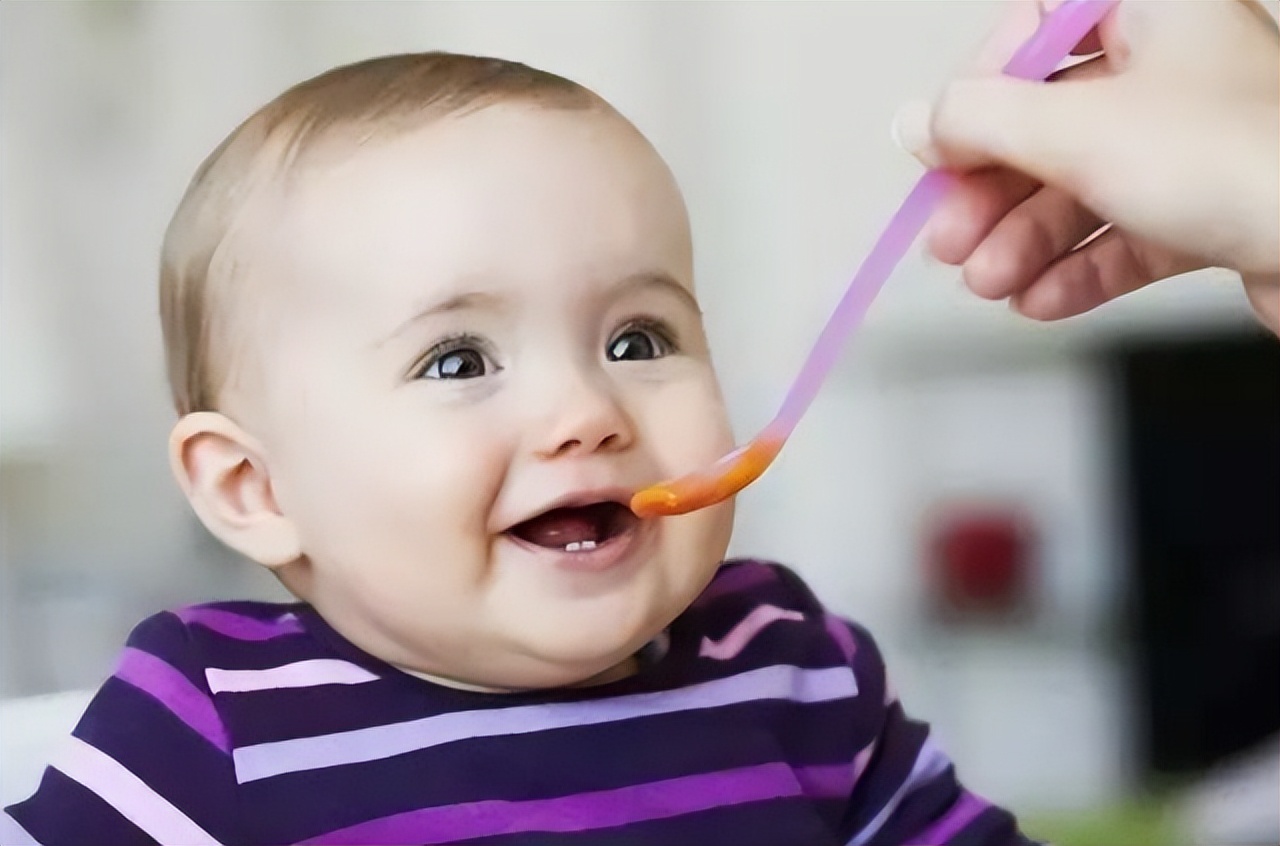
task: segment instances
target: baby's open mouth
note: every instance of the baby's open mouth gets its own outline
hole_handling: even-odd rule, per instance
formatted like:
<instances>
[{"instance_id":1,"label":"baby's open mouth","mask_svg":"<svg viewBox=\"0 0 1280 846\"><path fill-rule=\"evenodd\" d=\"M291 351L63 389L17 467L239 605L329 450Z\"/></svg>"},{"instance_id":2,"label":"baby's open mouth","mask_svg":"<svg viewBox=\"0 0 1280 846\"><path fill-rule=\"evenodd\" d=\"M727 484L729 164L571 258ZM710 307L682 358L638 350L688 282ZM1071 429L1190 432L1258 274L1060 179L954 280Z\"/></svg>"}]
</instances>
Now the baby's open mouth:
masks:
<instances>
[{"instance_id":1,"label":"baby's open mouth","mask_svg":"<svg viewBox=\"0 0 1280 846\"><path fill-rule=\"evenodd\" d=\"M620 502L603 501L582 506L556 508L511 527L509 533L527 542L541 547L574 552L589 551L631 530L638 521L637 517Z\"/></svg>"}]
</instances>

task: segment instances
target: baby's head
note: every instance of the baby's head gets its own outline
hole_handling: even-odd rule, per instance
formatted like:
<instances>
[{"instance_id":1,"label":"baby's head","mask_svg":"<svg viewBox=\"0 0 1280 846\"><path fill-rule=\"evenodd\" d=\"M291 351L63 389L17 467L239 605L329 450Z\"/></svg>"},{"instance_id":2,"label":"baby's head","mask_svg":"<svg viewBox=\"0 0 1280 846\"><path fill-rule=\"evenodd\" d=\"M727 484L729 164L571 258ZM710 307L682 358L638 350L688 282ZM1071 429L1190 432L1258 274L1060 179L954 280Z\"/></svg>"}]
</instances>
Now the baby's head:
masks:
<instances>
[{"instance_id":1,"label":"baby's head","mask_svg":"<svg viewBox=\"0 0 1280 846\"><path fill-rule=\"evenodd\" d=\"M731 437L694 294L689 225L678 188L662 160L638 131L596 95L567 80L512 63L440 53L382 58L337 69L291 89L243 123L199 169L166 235L160 283L169 374L180 416L169 445L176 475L205 526L228 545L269 568L349 640L385 661L457 683L499 689L565 685L622 674L631 655L682 611L708 582L728 543L733 509L727 504L673 519L638 521L623 507L631 493L646 484L704 466L731 448Z\"/></svg>"}]
</instances>

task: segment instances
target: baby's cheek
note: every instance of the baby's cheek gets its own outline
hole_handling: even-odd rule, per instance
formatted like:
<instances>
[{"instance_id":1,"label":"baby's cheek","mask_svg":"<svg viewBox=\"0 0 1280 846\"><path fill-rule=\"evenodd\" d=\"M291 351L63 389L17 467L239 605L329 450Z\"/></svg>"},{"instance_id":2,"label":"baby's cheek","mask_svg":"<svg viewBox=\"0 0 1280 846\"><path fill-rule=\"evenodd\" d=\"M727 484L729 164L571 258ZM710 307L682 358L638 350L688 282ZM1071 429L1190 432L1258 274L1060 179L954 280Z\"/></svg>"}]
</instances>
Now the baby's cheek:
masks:
<instances>
[{"instance_id":1,"label":"baby's cheek","mask_svg":"<svg viewBox=\"0 0 1280 846\"><path fill-rule=\"evenodd\" d=\"M728 548L734 520L734 500L729 500L679 517L663 518L668 525L671 546L668 562L671 572L671 583L675 590L670 598L669 617L673 617L684 611L711 581Z\"/></svg>"},{"instance_id":2,"label":"baby's cheek","mask_svg":"<svg viewBox=\"0 0 1280 846\"><path fill-rule=\"evenodd\" d=\"M485 417L477 417L463 424L425 425L406 436L410 446L395 458L395 471L402 479L401 490L416 490L418 499L435 502L440 512L453 512L454 518L464 518L468 512L486 513L502 485L509 462L508 440L500 430L501 415L496 414Z\"/></svg>"},{"instance_id":3,"label":"baby's cheek","mask_svg":"<svg viewBox=\"0 0 1280 846\"><path fill-rule=\"evenodd\" d=\"M713 462L732 449L734 445L726 408L713 386L697 386L669 406L665 413L661 414L657 425L681 472L687 472Z\"/></svg>"}]
</instances>

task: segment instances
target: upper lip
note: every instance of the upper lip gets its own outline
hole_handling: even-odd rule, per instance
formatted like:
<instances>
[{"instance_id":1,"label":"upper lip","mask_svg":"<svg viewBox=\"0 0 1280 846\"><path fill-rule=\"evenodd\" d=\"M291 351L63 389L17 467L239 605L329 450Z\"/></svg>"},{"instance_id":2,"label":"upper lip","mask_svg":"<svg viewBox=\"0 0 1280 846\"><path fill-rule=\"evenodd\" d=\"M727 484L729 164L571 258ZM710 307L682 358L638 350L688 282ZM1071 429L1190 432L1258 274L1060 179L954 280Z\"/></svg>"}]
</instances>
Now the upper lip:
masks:
<instances>
[{"instance_id":1,"label":"upper lip","mask_svg":"<svg viewBox=\"0 0 1280 846\"><path fill-rule=\"evenodd\" d=\"M633 491L620 487L602 487L578 490L568 493L554 499L525 514L507 526L503 531L509 531L520 524L557 509L587 506L603 502L613 502L628 507Z\"/></svg>"}]
</instances>

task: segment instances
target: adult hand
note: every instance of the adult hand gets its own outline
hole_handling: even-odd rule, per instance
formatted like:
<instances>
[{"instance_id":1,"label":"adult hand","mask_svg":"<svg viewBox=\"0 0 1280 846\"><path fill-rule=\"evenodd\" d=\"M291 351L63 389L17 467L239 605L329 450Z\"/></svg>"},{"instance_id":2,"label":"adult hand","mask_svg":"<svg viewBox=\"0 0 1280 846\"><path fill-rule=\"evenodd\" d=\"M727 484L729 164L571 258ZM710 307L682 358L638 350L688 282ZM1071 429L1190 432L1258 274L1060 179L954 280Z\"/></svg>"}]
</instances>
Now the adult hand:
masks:
<instances>
[{"instance_id":1,"label":"adult hand","mask_svg":"<svg viewBox=\"0 0 1280 846\"><path fill-rule=\"evenodd\" d=\"M907 104L895 119L895 137L926 165L959 171L958 184L929 222L927 246L940 261L963 266L964 281L980 297L1006 299L1025 316L1048 321L1078 314L1158 280L1208 266L1228 267L1241 273L1251 303L1268 327L1280 335L1280 36L1271 15L1255 0L1211 0L1204 2L1125 0L1115 7L1076 52L1089 57L1042 85L1002 76L999 69L1037 26L1042 7L1036 2L1016 0L978 57L972 72L951 82L932 104Z\"/></svg>"}]
</instances>

